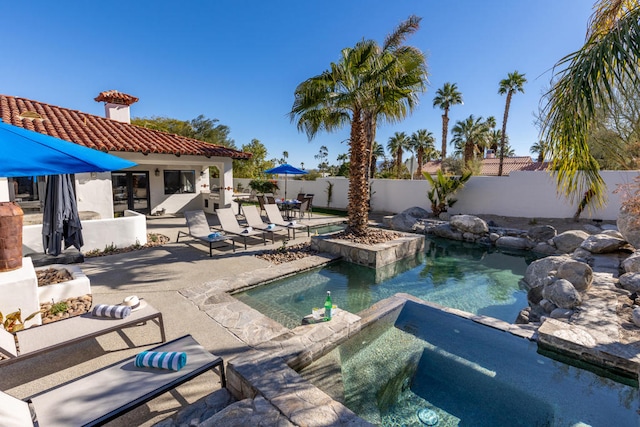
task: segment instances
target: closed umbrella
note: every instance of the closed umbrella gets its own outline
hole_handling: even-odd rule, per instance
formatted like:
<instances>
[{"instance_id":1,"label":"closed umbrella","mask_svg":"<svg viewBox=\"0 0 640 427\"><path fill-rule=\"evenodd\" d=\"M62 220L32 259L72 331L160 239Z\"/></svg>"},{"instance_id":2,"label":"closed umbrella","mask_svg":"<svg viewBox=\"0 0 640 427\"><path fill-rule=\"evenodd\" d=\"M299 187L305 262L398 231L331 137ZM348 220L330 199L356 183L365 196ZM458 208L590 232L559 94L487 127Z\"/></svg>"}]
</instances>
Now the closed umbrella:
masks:
<instances>
[{"instance_id":1,"label":"closed umbrella","mask_svg":"<svg viewBox=\"0 0 640 427\"><path fill-rule=\"evenodd\" d=\"M66 249L72 246L79 250L83 245L82 227L80 222L75 195L72 183L71 176L67 174L60 175L52 175L47 178L42 231L44 252L55 256L60 254L63 240L64 242L64 248Z\"/></svg>"},{"instance_id":2,"label":"closed umbrella","mask_svg":"<svg viewBox=\"0 0 640 427\"><path fill-rule=\"evenodd\" d=\"M270 174L285 174L285 200L287 197L287 177L289 174L293 175L297 175L308 174L307 171L296 168L289 164L285 163L278 166L264 171L265 173Z\"/></svg>"}]
</instances>

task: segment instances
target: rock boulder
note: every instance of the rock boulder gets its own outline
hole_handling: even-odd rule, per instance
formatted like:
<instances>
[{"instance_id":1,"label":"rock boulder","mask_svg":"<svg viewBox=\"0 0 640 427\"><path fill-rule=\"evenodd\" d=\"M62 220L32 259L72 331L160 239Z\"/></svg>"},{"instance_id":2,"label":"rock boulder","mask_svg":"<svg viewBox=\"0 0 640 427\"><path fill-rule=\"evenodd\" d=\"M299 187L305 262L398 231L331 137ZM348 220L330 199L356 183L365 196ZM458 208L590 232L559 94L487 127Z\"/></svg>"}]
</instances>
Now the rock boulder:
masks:
<instances>
[{"instance_id":1,"label":"rock boulder","mask_svg":"<svg viewBox=\"0 0 640 427\"><path fill-rule=\"evenodd\" d=\"M485 221L478 217L470 215L456 215L450 218L450 223L453 228L462 232L466 232L476 234L484 234L488 233L489 229L487 224Z\"/></svg>"},{"instance_id":2,"label":"rock boulder","mask_svg":"<svg viewBox=\"0 0 640 427\"><path fill-rule=\"evenodd\" d=\"M581 245L590 235L584 231L580 230L571 230L560 234L553 238L552 240L554 244L558 250L564 253L571 253Z\"/></svg>"},{"instance_id":3,"label":"rock boulder","mask_svg":"<svg viewBox=\"0 0 640 427\"><path fill-rule=\"evenodd\" d=\"M592 253L598 254L615 252L627 243L625 240L620 238L601 233L602 234L593 235L589 237L581 243L580 247L587 250Z\"/></svg>"},{"instance_id":4,"label":"rock boulder","mask_svg":"<svg viewBox=\"0 0 640 427\"><path fill-rule=\"evenodd\" d=\"M542 293L543 297L554 304L559 308L572 309L581 304L582 298L580 294L570 282L564 279L559 279L544 286Z\"/></svg>"}]
</instances>

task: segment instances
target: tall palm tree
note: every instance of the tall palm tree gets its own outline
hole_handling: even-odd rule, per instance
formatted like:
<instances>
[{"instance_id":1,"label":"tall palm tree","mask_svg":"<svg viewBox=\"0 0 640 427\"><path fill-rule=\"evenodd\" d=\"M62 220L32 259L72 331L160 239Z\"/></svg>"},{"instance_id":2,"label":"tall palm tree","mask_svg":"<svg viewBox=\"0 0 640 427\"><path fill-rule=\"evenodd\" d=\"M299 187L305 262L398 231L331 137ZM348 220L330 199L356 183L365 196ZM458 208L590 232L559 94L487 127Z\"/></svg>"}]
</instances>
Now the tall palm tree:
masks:
<instances>
[{"instance_id":1,"label":"tall palm tree","mask_svg":"<svg viewBox=\"0 0 640 427\"><path fill-rule=\"evenodd\" d=\"M410 149L410 138L403 132L395 132L393 136L390 137L388 141L387 148L391 154L394 160L396 168L396 178L401 178L402 159L404 151Z\"/></svg>"},{"instance_id":2,"label":"tall palm tree","mask_svg":"<svg viewBox=\"0 0 640 427\"><path fill-rule=\"evenodd\" d=\"M411 146L417 157L418 167L416 174L418 177L422 177L422 168L427 156L429 161L435 153L435 139L432 132L425 129L420 129L412 134L410 141Z\"/></svg>"},{"instance_id":3,"label":"tall palm tree","mask_svg":"<svg viewBox=\"0 0 640 427\"><path fill-rule=\"evenodd\" d=\"M462 121L457 121L452 129L453 137L452 142L463 149L464 165L469 168L471 160L473 159L478 146L483 144L488 137L489 128L486 121L481 117L475 118L472 114L468 118Z\"/></svg>"},{"instance_id":4,"label":"tall palm tree","mask_svg":"<svg viewBox=\"0 0 640 427\"><path fill-rule=\"evenodd\" d=\"M524 74L519 74L517 70L511 73L508 73L508 77L500 81L499 89L498 93L502 95L506 94L506 100L504 113L503 117L502 132L500 143L500 155L498 176L501 176L503 171L503 163L505 148L506 129L511 100L512 96L516 91L524 93L524 85L527 81Z\"/></svg>"},{"instance_id":5,"label":"tall palm tree","mask_svg":"<svg viewBox=\"0 0 640 427\"><path fill-rule=\"evenodd\" d=\"M592 200L601 205L604 201L604 182L599 173L599 167L587 144L591 127L599 107L607 108L615 102L617 92L625 92L621 88L638 86L640 81L640 5L638 1L622 1L600 0L595 3L585 42L582 48L562 58L556 65L555 82L547 95L548 101L544 109L542 133L556 177L558 187L572 200L581 200L588 191L593 195Z\"/></svg>"},{"instance_id":6,"label":"tall palm tree","mask_svg":"<svg viewBox=\"0 0 640 427\"><path fill-rule=\"evenodd\" d=\"M371 118L378 118L391 122L404 118L417 103L418 94L426 88L426 65L424 56L415 49L383 49L373 40L363 40L351 48L342 49L340 58L321 74L310 78L299 84L295 91L295 99L290 115L291 120L296 122L299 130L304 130L311 140L320 131L335 131L350 123L350 155L348 221L348 230L357 235L363 235L367 233L369 191L368 180L371 146L368 134Z\"/></svg>"},{"instance_id":7,"label":"tall palm tree","mask_svg":"<svg viewBox=\"0 0 640 427\"><path fill-rule=\"evenodd\" d=\"M433 101L433 107L438 107L443 110L442 119L442 143L441 156L443 161L446 157L448 126L449 119L448 115L450 107L454 105L463 104L462 94L458 91L457 84L446 82L442 88L436 91L436 95Z\"/></svg>"},{"instance_id":8,"label":"tall palm tree","mask_svg":"<svg viewBox=\"0 0 640 427\"><path fill-rule=\"evenodd\" d=\"M370 157L371 161L370 162L370 166L369 178L374 178L377 168L377 160L380 158L385 158L384 146L380 144L375 140L371 149Z\"/></svg>"}]
</instances>

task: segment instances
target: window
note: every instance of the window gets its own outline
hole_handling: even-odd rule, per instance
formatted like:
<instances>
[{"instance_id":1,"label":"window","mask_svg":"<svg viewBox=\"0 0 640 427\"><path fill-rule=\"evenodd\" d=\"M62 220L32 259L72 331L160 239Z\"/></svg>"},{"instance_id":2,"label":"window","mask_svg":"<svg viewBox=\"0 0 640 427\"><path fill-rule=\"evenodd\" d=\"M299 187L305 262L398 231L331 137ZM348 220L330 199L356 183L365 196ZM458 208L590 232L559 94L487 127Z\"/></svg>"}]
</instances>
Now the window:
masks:
<instances>
[{"instance_id":1,"label":"window","mask_svg":"<svg viewBox=\"0 0 640 427\"><path fill-rule=\"evenodd\" d=\"M174 194L195 193L195 180L196 175L194 170L187 171L177 170L164 170L164 194Z\"/></svg>"}]
</instances>

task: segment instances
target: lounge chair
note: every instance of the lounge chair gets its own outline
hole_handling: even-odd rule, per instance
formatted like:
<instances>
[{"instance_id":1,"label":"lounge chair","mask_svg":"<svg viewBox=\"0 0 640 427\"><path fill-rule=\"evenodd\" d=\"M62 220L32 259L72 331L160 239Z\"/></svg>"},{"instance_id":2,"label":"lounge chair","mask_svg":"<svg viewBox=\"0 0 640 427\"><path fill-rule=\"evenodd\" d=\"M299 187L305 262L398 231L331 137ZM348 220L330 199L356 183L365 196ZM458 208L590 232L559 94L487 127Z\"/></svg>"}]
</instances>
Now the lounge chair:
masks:
<instances>
[{"instance_id":1,"label":"lounge chair","mask_svg":"<svg viewBox=\"0 0 640 427\"><path fill-rule=\"evenodd\" d=\"M97 337L112 332L144 324L151 319L160 327L161 342L166 341L166 337L162 315L163 314L147 303L146 306L138 310L132 311L130 315L122 319L97 317L89 313L35 327L29 328L16 332L15 336L0 327L0 352L8 358L0 360L0 366L42 354L68 345ZM16 345L15 339L17 339L19 350Z\"/></svg>"},{"instance_id":2,"label":"lounge chair","mask_svg":"<svg viewBox=\"0 0 640 427\"><path fill-rule=\"evenodd\" d=\"M264 222L257 207L253 205L243 206L243 211L245 219L248 225L255 229L263 231L270 234L273 242L276 240L274 235L276 232L285 231L285 227L273 224L273 228L269 228L270 224ZM289 235L288 229L286 234Z\"/></svg>"},{"instance_id":3,"label":"lounge chair","mask_svg":"<svg viewBox=\"0 0 640 427\"><path fill-rule=\"evenodd\" d=\"M215 210L220 222L222 230L227 233L243 238L245 251L247 248L247 238L259 236L261 235L264 245L266 245L265 235L264 231L254 231L240 226L231 208L223 208Z\"/></svg>"},{"instance_id":4,"label":"lounge chair","mask_svg":"<svg viewBox=\"0 0 640 427\"><path fill-rule=\"evenodd\" d=\"M187 364L178 371L164 369L135 367L134 356L36 395L23 401L0 391L0 424L4 427L21 427L34 425L29 406L30 404L39 427L64 426L91 426L104 424L204 373L217 368L222 387L226 386L223 362L222 358L207 351L193 339L190 334L149 350L162 352L171 351L185 352L187 356Z\"/></svg>"},{"instance_id":5,"label":"lounge chair","mask_svg":"<svg viewBox=\"0 0 640 427\"><path fill-rule=\"evenodd\" d=\"M184 214L189 232L178 231L176 242L179 242L180 236L182 235L191 237L206 243L209 245L209 254L212 258L212 251L214 243L231 241L233 250L235 253L235 241L227 236L217 233L220 235L215 235L205 216L204 211L200 210L194 211L186 211Z\"/></svg>"},{"instance_id":6,"label":"lounge chair","mask_svg":"<svg viewBox=\"0 0 640 427\"><path fill-rule=\"evenodd\" d=\"M293 237L295 240L295 235L296 229L306 228L308 236L310 236L310 229L309 225L297 222L293 223L289 221L284 220L281 213L276 204L266 204L265 207L266 212L269 219L269 222L286 228L293 231Z\"/></svg>"}]
</instances>

